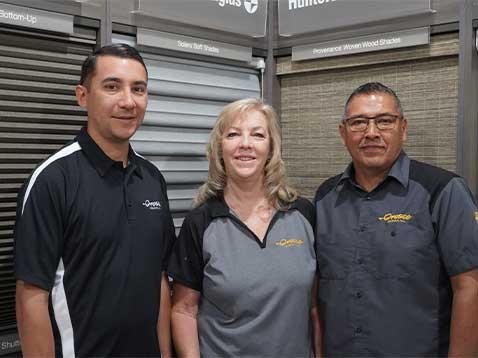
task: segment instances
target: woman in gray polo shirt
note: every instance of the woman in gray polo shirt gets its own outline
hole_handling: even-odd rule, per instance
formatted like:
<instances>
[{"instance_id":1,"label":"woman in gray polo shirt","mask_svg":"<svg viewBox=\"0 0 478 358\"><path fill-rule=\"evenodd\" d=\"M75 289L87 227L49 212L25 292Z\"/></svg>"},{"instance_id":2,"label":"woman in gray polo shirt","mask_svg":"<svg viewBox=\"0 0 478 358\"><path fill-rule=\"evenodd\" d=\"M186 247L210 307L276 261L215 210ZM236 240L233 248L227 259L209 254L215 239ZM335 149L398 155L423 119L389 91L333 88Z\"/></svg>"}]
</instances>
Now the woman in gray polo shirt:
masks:
<instances>
[{"instance_id":1,"label":"woman in gray polo shirt","mask_svg":"<svg viewBox=\"0 0 478 358\"><path fill-rule=\"evenodd\" d=\"M307 200L297 197L296 191L285 184L285 168L281 156L281 138L276 114L272 108L255 99L247 99L234 102L223 109L212 132L208 146L209 174L207 182L200 188L196 201L197 206L185 219L170 262L168 273L174 279L172 315L173 338L179 357L225 357L229 356L266 357L311 357L319 346L320 334L315 295L316 258L314 248L314 208Z\"/></svg>"}]
</instances>

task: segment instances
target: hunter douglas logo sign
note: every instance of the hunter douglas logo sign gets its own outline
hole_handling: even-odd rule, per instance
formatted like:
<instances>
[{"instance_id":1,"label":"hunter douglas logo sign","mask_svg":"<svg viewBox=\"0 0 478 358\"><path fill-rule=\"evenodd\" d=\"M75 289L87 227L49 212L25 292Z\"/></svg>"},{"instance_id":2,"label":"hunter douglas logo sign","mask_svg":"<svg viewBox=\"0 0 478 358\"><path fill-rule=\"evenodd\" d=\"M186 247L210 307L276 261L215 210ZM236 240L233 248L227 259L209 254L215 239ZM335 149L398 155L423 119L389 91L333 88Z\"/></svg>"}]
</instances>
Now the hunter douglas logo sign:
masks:
<instances>
[{"instance_id":1,"label":"hunter douglas logo sign","mask_svg":"<svg viewBox=\"0 0 478 358\"><path fill-rule=\"evenodd\" d=\"M0 23L24 27L34 28L39 29L57 32L68 33L73 33L73 16L61 14L40 10L0 3Z\"/></svg>"},{"instance_id":2,"label":"hunter douglas logo sign","mask_svg":"<svg viewBox=\"0 0 478 358\"><path fill-rule=\"evenodd\" d=\"M313 32L333 29L355 25L386 20L414 15L431 13L430 0L278 0L279 26L279 34L282 36L291 36L303 33Z\"/></svg>"},{"instance_id":3,"label":"hunter douglas logo sign","mask_svg":"<svg viewBox=\"0 0 478 358\"><path fill-rule=\"evenodd\" d=\"M136 0L135 13L144 15L173 21L186 24L235 33L252 37L261 37L265 35L266 24L267 4L268 0Z\"/></svg>"},{"instance_id":4,"label":"hunter douglas logo sign","mask_svg":"<svg viewBox=\"0 0 478 358\"><path fill-rule=\"evenodd\" d=\"M288 0L289 4L289 10L293 10L302 8L314 6L321 5L337 1L338 0Z\"/></svg>"},{"instance_id":5,"label":"hunter douglas logo sign","mask_svg":"<svg viewBox=\"0 0 478 358\"><path fill-rule=\"evenodd\" d=\"M241 0L215 0L218 4L220 7L229 6L241 7L243 6L245 10L248 14L253 14L257 11L258 7L258 1L260 0L244 0L243 4Z\"/></svg>"}]
</instances>

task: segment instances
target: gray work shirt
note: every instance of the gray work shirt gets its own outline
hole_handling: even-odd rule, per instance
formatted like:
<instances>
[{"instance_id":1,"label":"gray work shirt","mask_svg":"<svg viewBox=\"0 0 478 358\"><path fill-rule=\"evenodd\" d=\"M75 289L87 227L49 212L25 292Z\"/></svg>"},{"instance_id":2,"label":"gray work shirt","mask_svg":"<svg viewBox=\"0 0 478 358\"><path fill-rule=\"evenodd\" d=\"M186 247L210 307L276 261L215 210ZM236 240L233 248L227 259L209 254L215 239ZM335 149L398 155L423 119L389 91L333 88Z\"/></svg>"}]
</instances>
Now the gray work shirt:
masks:
<instances>
[{"instance_id":1,"label":"gray work shirt","mask_svg":"<svg viewBox=\"0 0 478 358\"><path fill-rule=\"evenodd\" d=\"M269 226L263 242L234 215L221 199L212 199L192 211L185 219L168 268L168 273L175 281L202 293L197 320L201 357L313 357L310 315L312 286L316 271L316 261L313 232L315 213L312 204L304 199L298 199L289 210L276 212Z\"/></svg>"},{"instance_id":2,"label":"gray work shirt","mask_svg":"<svg viewBox=\"0 0 478 358\"><path fill-rule=\"evenodd\" d=\"M353 165L349 166L344 173L328 180L318 189L315 200L317 215L317 252L320 275L319 294L320 311L323 322L325 355L334 356L442 356L448 353L452 297L450 277L478 267L478 216L476 204L463 179L450 172L410 159L402 152L384 181L370 193L363 190L354 180Z\"/></svg>"}]
</instances>

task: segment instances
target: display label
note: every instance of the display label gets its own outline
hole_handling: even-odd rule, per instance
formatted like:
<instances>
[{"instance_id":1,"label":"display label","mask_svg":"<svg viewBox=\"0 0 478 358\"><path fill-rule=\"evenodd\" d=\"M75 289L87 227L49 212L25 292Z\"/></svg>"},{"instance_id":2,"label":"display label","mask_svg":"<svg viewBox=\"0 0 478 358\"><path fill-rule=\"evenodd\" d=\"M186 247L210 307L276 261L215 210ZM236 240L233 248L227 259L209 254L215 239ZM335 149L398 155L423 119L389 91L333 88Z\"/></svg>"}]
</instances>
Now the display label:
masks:
<instances>
[{"instance_id":1,"label":"display label","mask_svg":"<svg viewBox=\"0 0 478 358\"><path fill-rule=\"evenodd\" d=\"M292 48L292 61L297 61L345 55L383 50L429 44L430 40L429 27L423 27L414 29L378 34L348 39L330 41L321 43L298 46Z\"/></svg>"},{"instance_id":2,"label":"display label","mask_svg":"<svg viewBox=\"0 0 478 358\"><path fill-rule=\"evenodd\" d=\"M198 38L151 30L142 28L138 28L137 35L137 44L190 53L242 61L249 62L252 60L252 48L240 46Z\"/></svg>"},{"instance_id":3,"label":"display label","mask_svg":"<svg viewBox=\"0 0 478 358\"><path fill-rule=\"evenodd\" d=\"M73 33L73 16L34 9L7 4L0 3L0 23L45 30L64 33Z\"/></svg>"},{"instance_id":4,"label":"display label","mask_svg":"<svg viewBox=\"0 0 478 358\"><path fill-rule=\"evenodd\" d=\"M20 342L18 334L10 334L6 335L0 336L0 356L13 353L18 352L21 350Z\"/></svg>"}]
</instances>

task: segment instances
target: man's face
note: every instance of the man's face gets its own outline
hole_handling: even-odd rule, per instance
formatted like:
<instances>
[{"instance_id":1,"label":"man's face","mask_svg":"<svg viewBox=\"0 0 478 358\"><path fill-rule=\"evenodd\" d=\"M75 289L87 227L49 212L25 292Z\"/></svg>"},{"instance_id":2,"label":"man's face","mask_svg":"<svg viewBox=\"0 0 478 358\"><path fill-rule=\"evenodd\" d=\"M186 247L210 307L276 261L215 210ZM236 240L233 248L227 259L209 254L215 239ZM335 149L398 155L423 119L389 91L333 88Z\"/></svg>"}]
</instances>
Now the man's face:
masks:
<instances>
[{"instance_id":1,"label":"man's face","mask_svg":"<svg viewBox=\"0 0 478 358\"><path fill-rule=\"evenodd\" d=\"M88 132L98 145L114 145L128 143L129 139L136 131L143 121L148 100L147 87L147 74L141 63L135 60L110 56L101 56L97 58L95 71L84 86L78 85L76 89L76 94L79 105L87 109L88 115Z\"/></svg>"},{"instance_id":2,"label":"man's face","mask_svg":"<svg viewBox=\"0 0 478 358\"><path fill-rule=\"evenodd\" d=\"M394 128L390 129L380 130L377 128L375 120L369 121L368 126L365 130L356 132L352 131L349 125L354 118L387 118L400 117L394 98L390 95L386 93L374 93L355 96L350 102L345 115L345 119L352 119L340 124L339 130L342 141L347 148L351 156L356 171L375 172L383 173L389 170L399 155L407 135L407 122L405 118L396 120Z\"/></svg>"}]
</instances>

